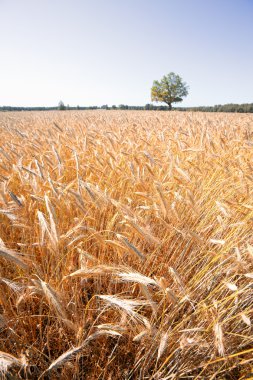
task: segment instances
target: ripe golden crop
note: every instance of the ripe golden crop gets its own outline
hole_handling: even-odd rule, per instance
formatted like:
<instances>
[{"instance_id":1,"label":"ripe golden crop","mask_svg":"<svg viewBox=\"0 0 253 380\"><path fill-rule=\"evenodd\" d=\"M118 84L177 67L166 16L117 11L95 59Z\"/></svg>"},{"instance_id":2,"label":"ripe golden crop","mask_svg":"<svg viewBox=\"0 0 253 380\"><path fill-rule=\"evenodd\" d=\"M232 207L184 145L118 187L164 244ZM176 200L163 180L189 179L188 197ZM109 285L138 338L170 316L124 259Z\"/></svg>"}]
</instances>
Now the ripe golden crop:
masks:
<instances>
[{"instance_id":1,"label":"ripe golden crop","mask_svg":"<svg viewBox=\"0 0 253 380\"><path fill-rule=\"evenodd\" d=\"M253 115L171 112L105 111L0 113L0 375L14 374L20 379L157 379L225 379L244 378L250 371L253 354L252 334L253 302L252 283L253 273Z\"/></svg>"}]
</instances>

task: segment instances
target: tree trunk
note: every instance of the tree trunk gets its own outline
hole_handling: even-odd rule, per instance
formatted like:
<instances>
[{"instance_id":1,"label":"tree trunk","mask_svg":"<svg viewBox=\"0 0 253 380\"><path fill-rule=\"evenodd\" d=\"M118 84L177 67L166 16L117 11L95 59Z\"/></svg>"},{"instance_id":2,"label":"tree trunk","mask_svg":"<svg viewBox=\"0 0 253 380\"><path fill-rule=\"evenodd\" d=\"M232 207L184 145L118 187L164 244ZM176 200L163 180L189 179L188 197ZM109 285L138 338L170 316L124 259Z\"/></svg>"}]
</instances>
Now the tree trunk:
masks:
<instances>
[{"instance_id":1,"label":"tree trunk","mask_svg":"<svg viewBox=\"0 0 253 380\"><path fill-rule=\"evenodd\" d=\"M169 110L172 110L172 103L168 103Z\"/></svg>"}]
</instances>

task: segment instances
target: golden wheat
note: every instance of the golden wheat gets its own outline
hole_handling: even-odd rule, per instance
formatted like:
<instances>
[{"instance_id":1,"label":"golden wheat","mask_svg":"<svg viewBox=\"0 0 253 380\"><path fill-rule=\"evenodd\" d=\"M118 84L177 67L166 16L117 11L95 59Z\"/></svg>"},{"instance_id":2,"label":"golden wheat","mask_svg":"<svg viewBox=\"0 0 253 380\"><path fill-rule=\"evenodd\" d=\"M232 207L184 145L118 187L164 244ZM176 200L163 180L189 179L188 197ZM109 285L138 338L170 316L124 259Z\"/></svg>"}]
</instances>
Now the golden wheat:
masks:
<instances>
[{"instance_id":1,"label":"golden wheat","mask_svg":"<svg viewBox=\"0 0 253 380\"><path fill-rule=\"evenodd\" d=\"M52 112L1 113L0 122L0 377L28 379L154 379L240 379L250 375L253 357L252 320L253 316L253 174L253 119L251 115L166 112L89 111L81 112Z\"/></svg>"}]
</instances>

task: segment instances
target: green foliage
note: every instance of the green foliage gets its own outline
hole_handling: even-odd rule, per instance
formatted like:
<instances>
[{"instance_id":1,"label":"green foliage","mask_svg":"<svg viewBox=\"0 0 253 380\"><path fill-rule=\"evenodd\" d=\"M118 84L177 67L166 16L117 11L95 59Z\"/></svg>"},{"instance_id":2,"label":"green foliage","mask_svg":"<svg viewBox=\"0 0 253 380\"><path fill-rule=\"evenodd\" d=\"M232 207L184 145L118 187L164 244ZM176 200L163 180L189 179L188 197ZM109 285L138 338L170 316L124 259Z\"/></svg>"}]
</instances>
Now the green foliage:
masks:
<instances>
[{"instance_id":1,"label":"green foliage","mask_svg":"<svg viewBox=\"0 0 253 380\"><path fill-rule=\"evenodd\" d=\"M153 104L149 104L149 103L145 105L144 108L146 110L153 110L154 109L154 105Z\"/></svg>"},{"instance_id":2,"label":"green foliage","mask_svg":"<svg viewBox=\"0 0 253 380\"><path fill-rule=\"evenodd\" d=\"M174 110L178 111L209 112L222 112L245 113L253 113L253 103L238 104L234 104L229 104L210 106L188 107L174 107ZM164 111L168 111L169 107L166 105L161 105L147 104L144 106L138 106L124 105L122 104L117 107L116 105L108 106L108 110L112 109L113 110L145 110ZM0 112L21 111L49 111L58 110L59 108L58 106L48 107L26 107L0 106ZM81 106L67 106L67 110L98 110L101 109L97 106Z\"/></svg>"},{"instance_id":3,"label":"green foliage","mask_svg":"<svg viewBox=\"0 0 253 380\"><path fill-rule=\"evenodd\" d=\"M178 110L183 111L207 112L222 112L243 113L253 113L253 103L237 104L230 103L230 104L219 105L209 106L189 107L185 108L185 107L178 108Z\"/></svg>"},{"instance_id":4,"label":"green foliage","mask_svg":"<svg viewBox=\"0 0 253 380\"><path fill-rule=\"evenodd\" d=\"M66 108L63 102L64 101L60 101L58 104L58 110L65 110Z\"/></svg>"},{"instance_id":5,"label":"green foliage","mask_svg":"<svg viewBox=\"0 0 253 380\"><path fill-rule=\"evenodd\" d=\"M151 101L159 101L168 104L170 110L172 107L172 103L179 102L183 100L182 98L188 95L188 87L186 83L182 81L181 77L173 72L171 72L167 75L163 76L160 82L155 80L151 89Z\"/></svg>"},{"instance_id":6,"label":"green foliage","mask_svg":"<svg viewBox=\"0 0 253 380\"><path fill-rule=\"evenodd\" d=\"M127 105L121 104L117 107L121 110L124 110L129 109L129 106Z\"/></svg>"}]
</instances>

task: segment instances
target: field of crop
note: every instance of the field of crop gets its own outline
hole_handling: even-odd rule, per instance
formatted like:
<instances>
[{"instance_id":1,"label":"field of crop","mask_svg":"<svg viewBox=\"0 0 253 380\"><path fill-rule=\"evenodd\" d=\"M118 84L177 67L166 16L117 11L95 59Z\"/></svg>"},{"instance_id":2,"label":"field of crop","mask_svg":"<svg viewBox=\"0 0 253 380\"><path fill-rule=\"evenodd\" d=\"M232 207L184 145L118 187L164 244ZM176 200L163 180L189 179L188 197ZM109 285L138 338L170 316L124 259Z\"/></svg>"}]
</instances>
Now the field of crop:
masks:
<instances>
[{"instance_id":1,"label":"field of crop","mask_svg":"<svg viewBox=\"0 0 253 380\"><path fill-rule=\"evenodd\" d=\"M97 111L69 112L0 113L0 369L0 379L101 379L105 380L164 379L245 379L253 375L253 339L252 330L253 308L253 115L166 112Z\"/></svg>"}]
</instances>

